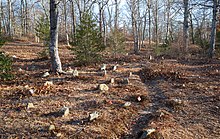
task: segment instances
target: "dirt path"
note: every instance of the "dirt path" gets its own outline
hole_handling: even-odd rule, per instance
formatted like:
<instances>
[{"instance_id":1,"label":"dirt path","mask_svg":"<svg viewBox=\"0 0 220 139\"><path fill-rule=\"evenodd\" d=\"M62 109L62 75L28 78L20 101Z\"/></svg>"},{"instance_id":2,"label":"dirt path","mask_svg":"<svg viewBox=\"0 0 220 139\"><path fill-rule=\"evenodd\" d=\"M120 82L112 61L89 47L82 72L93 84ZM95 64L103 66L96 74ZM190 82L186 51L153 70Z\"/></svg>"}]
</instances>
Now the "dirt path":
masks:
<instances>
[{"instance_id":1,"label":"dirt path","mask_svg":"<svg viewBox=\"0 0 220 139\"><path fill-rule=\"evenodd\" d=\"M99 69L101 65L84 67L78 67L81 74L78 78L71 75L51 75L47 78L42 78L43 73L49 69L49 60L39 59L37 53L41 51L43 47L37 44L21 42L7 43L2 49L12 56L15 55L14 62L14 71L16 78L12 81L0 84L0 108L0 138L19 138L23 137L46 138L136 138L144 136L144 132L148 129L157 129L151 138L178 139L176 138L196 139L207 138L211 139L216 138L220 138L220 74L220 60L214 60L207 62L204 60L193 59L189 60L160 59L149 61L146 56L140 55L136 56L132 55L122 57L117 60L119 65L117 71L112 71L112 67L116 61L111 59L107 59L107 76L103 76ZM70 67L74 68L73 57L68 49L61 47L60 51L64 69L66 70ZM60 110L64 106L70 107L70 114L66 117L57 116L55 113ZM88 115L95 111L100 112L100 118L92 122L87 122ZM100 83L106 83L109 87L109 91L105 92L98 91L97 88ZM53 81L52 87L44 87L45 81ZM25 107L30 102L34 104L34 108L28 109ZM48 127L53 124L57 129L49 132ZM123 105L127 102L131 102L131 106L124 108ZM35 94L30 96L29 89L35 90ZM110 78L115 78L115 84L110 84ZM125 78L129 78L129 84L124 83ZM23 71L17 71L20 67ZM140 101L137 100L140 96Z\"/></svg>"}]
</instances>

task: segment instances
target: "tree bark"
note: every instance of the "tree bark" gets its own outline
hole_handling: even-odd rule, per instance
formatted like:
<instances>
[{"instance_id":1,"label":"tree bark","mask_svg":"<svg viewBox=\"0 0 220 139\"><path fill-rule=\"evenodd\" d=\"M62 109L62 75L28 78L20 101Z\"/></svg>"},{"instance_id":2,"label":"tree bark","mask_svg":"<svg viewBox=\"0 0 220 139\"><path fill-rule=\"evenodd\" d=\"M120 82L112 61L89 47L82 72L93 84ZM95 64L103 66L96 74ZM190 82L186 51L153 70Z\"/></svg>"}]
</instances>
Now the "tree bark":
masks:
<instances>
[{"instance_id":1,"label":"tree bark","mask_svg":"<svg viewBox=\"0 0 220 139\"><path fill-rule=\"evenodd\" d=\"M62 71L62 67L61 62L59 57L58 48L58 8L57 10L58 3L56 3L56 0L50 0L50 44L49 48L50 52L51 64L52 72L57 73L61 73Z\"/></svg>"},{"instance_id":2,"label":"tree bark","mask_svg":"<svg viewBox=\"0 0 220 139\"><path fill-rule=\"evenodd\" d=\"M67 46L70 46L69 41L69 36L67 26L67 1L65 0L63 2L64 6L63 11L64 9L64 20L65 28L66 42Z\"/></svg>"},{"instance_id":3,"label":"tree bark","mask_svg":"<svg viewBox=\"0 0 220 139\"><path fill-rule=\"evenodd\" d=\"M13 32L12 34L12 7L11 0L8 0L8 21L7 34L10 36L12 36Z\"/></svg>"},{"instance_id":4,"label":"tree bark","mask_svg":"<svg viewBox=\"0 0 220 139\"><path fill-rule=\"evenodd\" d=\"M156 0L155 3L155 7L154 11L155 9L154 13L155 15L154 16L155 30L155 39L156 45L157 47L159 42L158 38L159 40L158 33L158 0Z\"/></svg>"},{"instance_id":5,"label":"tree bark","mask_svg":"<svg viewBox=\"0 0 220 139\"><path fill-rule=\"evenodd\" d=\"M217 14L218 10L217 8L219 4L219 0L213 0L213 10L212 23L211 36L210 40L210 44L209 57L212 58L213 58L215 50L215 46L216 34L217 18Z\"/></svg>"},{"instance_id":6,"label":"tree bark","mask_svg":"<svg viewBox=\"0 0 220 139\"><path fill-rule=\"evenodd\" d=\"M192 14L190 12L189 17L190 15L190 20L191 34L192 44L195 44L194 33L194 28L193 23Z\"/></svg>"},{"instance_id":7,"label":"tree bark","mask_svg":"<svg viewBox=\"0 0 220 139\"><path fill-rule=\"evenodd\" d=\"M149 46L151 46L151 0L148 0L148 5L147 3L148 9L148 23L149 21L148 25L149 23L148 28L148 33L149 37L148 42L149 40Z\"/></svg>"},{"instance_id":8,"label":"tree bark","mask_svg":"<svg viewBox=\"0 0 220 139\"><path fill-rule=\"evenodd\" d=\"M72 24L72 35L73 41L75 41L76 27L76 20L75 13L74 2L73 1L69 1L71 2L71 10Z\"/></svg>"},{"instance_id":9,"label":"tree bark","mask_svg":"<svg viewBox=\"0 0 220 139\"><path fill-rule=\"evenodd\" d=\"M188 0L184 0L184 6L183 4L184 8L184 17L183 32L183 38L184 52L186 53L188 51L189 39L189 30L188 32L189 28L188 30L189 27L188 22L189 18L188 3L189 5Z\"/></svg>"}]
</instances>

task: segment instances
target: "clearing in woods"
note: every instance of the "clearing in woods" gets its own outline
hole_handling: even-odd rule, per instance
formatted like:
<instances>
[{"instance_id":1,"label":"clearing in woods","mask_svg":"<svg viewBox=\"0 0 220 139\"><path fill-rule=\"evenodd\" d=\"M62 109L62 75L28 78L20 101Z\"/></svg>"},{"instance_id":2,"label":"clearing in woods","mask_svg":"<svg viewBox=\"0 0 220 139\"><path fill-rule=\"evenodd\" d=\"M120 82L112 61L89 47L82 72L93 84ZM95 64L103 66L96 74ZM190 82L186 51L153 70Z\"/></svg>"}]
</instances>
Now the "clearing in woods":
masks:
<instances>
[{"instance_id":1,"label":"clearing in woods","mask_svg":"<svg viewBox=\"0 0 220 139\"><path fill-rule=\"evenodd\" d=\"M13 66L13 72L16 78L14 80L5 82L1 81L0 88L0 138L67 138L156 138L175 139L179 138L188 139L199 139L204 138L215 139L220 138L220 59L209 60L205 59L190 59L186 60L166 58L165 59L157 58L150 61L144 52L139 55L129 55L114 59L106 57L105 64L107 64L107 75L105 76L99 71L102 64L94 66L78 67L79 76L75 77L70 74L66 75L51 75L45 78L41 78L44 72L48 71L50 64L48 59L39 59L37 55L43 48L42 46L34 43L17 41L5 44L1 49L11 56L15 55ZM75 68L73 61L74 58L66 47L60 46L60 55L64 70L68 70L69 67ZM109 91L101 92L97 89L98 85L104 83L109 86ZM56 114L64 106L69 108L70 112L65 116ZM100 117L93 121L88 121L89 113L98 112ZM111 70L117 60L118 68L116 71ZM156 129L151 135L146 134L148 129ZM54 85L43 85L47 81L52 81ZM131 102L130 106L124 107L125 102ZM114 78L114 84L110 83L111 78ZM123 81L128 77L129 83Z\"/></svg>"}]
</instances>

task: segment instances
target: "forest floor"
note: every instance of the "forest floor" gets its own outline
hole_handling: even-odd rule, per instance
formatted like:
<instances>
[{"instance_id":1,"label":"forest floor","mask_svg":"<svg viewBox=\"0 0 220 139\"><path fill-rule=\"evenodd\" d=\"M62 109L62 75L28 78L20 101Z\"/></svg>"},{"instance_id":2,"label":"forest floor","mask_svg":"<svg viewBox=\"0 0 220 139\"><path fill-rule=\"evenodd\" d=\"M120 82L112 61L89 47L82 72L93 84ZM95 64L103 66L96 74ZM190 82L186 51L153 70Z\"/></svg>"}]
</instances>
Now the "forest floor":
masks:
<instances>
[{"instance_id":1,"label":"forest floor","mask_svg":"<svg viewBox=\"0 0 220 139\"><path fill-rule=\"evenodd\" d=\"M75 77L71 74L54 75L44 78L41 77L50 68L50 61L46 59L39 59L37 53L44 49L41 45L29 42L15 41L6 44L0 49L11 56L16 55L13 59L13 71L15 78L11 81L0 81L0 138L124 138L175 139L200 139L204 138L211 139L220 139L220 59L215 59L209 60L200 58L176 59L166 57L149 60L147 52L142 51L140 55L129 54L118 58L106 58L105 63L107 66L107 74L105 77L100 70L101 64L90 66L77 67L80 76ZM70 66L74 70L74 58L70 51L65 46L61 46L60 53L63 69L67 71ZM70 112L65 116L57 114L64 106L69 108ZM104 92L98 90L98 85L104 83L109 86L109 90ZM96 120L88 121L89 113L98 112L99 116ZM118 67L116 71L111 70L114 65L117 60ZM52 81L53 85L45 85L45 81ZM124 107L125 102L131 102L130 106ZM110 84L111 78L114 78L115 82ZM129 79L129 84L123 81L127 78ZM33 106L26 106L33 102ZM155 132L149 134L150 130ZM34 93L29 92L32 89Z\"/></svg>"}]
</instances>

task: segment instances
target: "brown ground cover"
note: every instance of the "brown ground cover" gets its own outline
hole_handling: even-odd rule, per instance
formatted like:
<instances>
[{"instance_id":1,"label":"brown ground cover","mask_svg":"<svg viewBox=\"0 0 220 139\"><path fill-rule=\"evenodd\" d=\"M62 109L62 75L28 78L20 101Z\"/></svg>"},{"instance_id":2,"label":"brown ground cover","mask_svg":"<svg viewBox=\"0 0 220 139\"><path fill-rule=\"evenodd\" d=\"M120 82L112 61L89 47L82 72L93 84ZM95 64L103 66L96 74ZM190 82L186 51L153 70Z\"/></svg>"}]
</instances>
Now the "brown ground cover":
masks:
<instances>
[{"instance_id":1,"label":"brown ground cover","mask_svg":"<svg viewBox=\"0 0 220 139\"><path fill-rule=\"evenodd\" d=\"M48 71L50 64L48 59L39 59L37 53L44 49L41 45L29 42L22 42L18 41L5 44L1 49L11 56L15 54L17 58L14 58L13 71L15 75L15 79L11 81L1 82L0 87L0 137L3 138L144 138L144 135L148 129L155 129L155 132L145 138L186 139L199 139L204 138L215 139L220 138L220 59L209 60L205 59L185 59L157 58L150 61L145 51L138 55L132 55L132 54L114 59L106 57L105 63L107 64L107 76L103 77L99 69L101 65L78 67L80 73L78 77L74 77L71 75L51 75L46 78L42 78L43 73ZM71 53L65 46L60 46L60 53L64 71L70 67L75 68L74 61L74 57ZM55 113L65 106L70 108L70 113L64 117ZM97 88L100 83L106 83L109 87L108 92L100 92ZM97 111L100 115L96 120L89 122L88 120L89 114ZM117 60L119 65L117 71L112 71L111 68ZM45 81L53 81L53 86L44 86ZM25 106L29 103L33 103L34 107L29 109ZM125 78L129 78L129 84L122 84ZM49 125L54 125L56 129L49 131ZM110 78L115 78L115 84L110 84ZM127 102L131 102L130 107L122 107ZM33 89L35 93L31 95L29 89ZM139 96L142 100L137 100Z\"/></svg>"}]
</instances>

